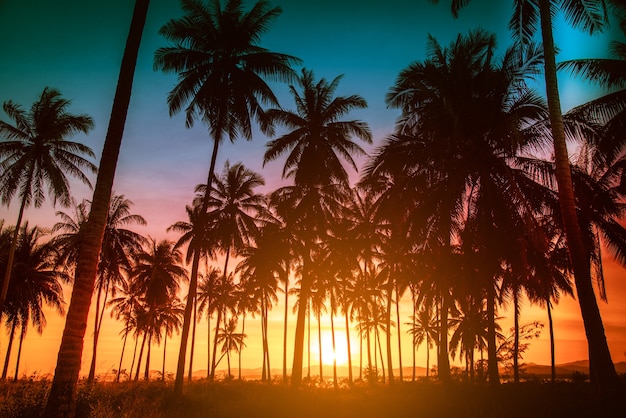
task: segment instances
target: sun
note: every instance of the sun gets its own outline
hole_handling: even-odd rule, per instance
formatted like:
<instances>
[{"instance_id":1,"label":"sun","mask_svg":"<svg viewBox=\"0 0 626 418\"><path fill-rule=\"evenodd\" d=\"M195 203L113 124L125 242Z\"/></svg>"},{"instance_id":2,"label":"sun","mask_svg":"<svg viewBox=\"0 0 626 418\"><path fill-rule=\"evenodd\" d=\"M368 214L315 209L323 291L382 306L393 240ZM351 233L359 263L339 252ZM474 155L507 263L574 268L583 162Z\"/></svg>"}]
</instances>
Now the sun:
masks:
<instances>
[{"instance_id":1,"label":"sun","mask_svg":"<svg viewBox=\"0 0 626 418\"><path fill-rule=\"evenodd\" d=\"M345 333L337 332L335 335L335 350L333 353L332 332L322 332L322 363L325 365L333 365L333 362L336 358L337 365L346 365L348 362L348 351L345 337ZM312 350L315 354L315 359L319 358L319 350L317 344L312 346Z\"/></svg>"}]
</instances>

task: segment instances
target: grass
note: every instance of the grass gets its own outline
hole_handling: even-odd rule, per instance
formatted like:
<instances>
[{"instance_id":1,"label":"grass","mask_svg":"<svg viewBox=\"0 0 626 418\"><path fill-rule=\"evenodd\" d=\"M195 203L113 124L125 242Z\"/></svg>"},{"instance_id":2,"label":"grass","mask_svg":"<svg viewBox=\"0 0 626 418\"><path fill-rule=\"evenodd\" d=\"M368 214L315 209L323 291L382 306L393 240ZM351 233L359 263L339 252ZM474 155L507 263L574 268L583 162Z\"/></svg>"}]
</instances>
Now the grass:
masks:
<instances>
[{"instance_id":1,"label":"grass","mask_svg":"<svg viewBox=\"0 0 626 418\"><path fill-rule=\"evenodd\" d=\"M206 417L216 418L227 417L299 418L388 417L426 417L477 418L506 417L510 418L545 417L559 417L626 416L622 399L602 399L588 383L570 383L544 384L537 382L506 384L493 388L486 385L454 384L447 386L434 383L405 383L392 386L357 385L351 388L321 388L306 386L296 390L281 384L265 384L258 382L218 382L196 381L186 386L184 395L181 399L173 396L171 383L153 382L97 383L90 385L81 382L78 396L77 417L179 418ZM0 383L0 417L38 417L43 411L50 381L23 381ZM626 386L622 385L617 392L626 393Z\"/></svg>"}]
</instances>

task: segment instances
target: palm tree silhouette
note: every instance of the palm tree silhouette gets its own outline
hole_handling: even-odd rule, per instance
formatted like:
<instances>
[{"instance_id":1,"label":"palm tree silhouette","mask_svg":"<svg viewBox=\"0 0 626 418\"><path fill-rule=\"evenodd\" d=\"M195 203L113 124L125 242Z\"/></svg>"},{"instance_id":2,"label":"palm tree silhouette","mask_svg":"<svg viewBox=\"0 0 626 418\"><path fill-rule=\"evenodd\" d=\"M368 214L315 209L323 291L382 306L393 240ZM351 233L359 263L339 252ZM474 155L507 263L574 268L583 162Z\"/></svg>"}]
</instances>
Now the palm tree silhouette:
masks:
<instances>
[{"instance_id":1,"label":"palm tree silhouette","mask_svg":"<svg viewBox=\"0 0 626 418\"><path fill-rule=\"evenodd\" d=\"M618 378L606 340L604 328L592 285L592 279L583 234L579 225L576 209L576 203L559 94L557 79L556 52L553 36L553 18L559 8L572 26L580 28L591 34L601 31L606 26L608 18L607 3L624 10L623 2L616 1L560 1L540 0L535 3L524 0L515 0L514 11L509 25L516 41L526 45L540 31L544 53L544 74L553 144L561 215L565 230L568 248L572 255L574 276L579 303L589 345L590 358L593 358L595 381L602 390L608 390L616 384ZM454 15L469 2L458 0L452 0L452 11Z\"/></svg>"},{"instance_id":2,"label":"palm tree silhouette","mask_svg":"<svg viewBox=\"0 0 626 418\"><path fill-rule=\"evenodd\" d=\"M29 228L27 221L21 228L17 245L12 272L12 279L7 294L7 299L1 314L7 318L7 325L10 324L10 334L1 380L5 380L14 336L17 326L21 327L14 379L17 382L23 341L30 321L40 335L47 324L44 312L44 303L62 315L65 314L61 282L67 282L68 278L66 274L55 269L53 254L55 249L47 244L38 244L45 233L38 227ZM2 253L1 259L5 259L6 254Z\"/></svg>"},{"instance_id":3,"label":"palm tree silhouette","mask_svg":"<svg viewBox=\"0 0 626 418\"><path fill-rule=\"evenodd\" d=\"M438 340L438 327L437 318L431 301L424 300L421 304L417 312L412 318L413 322L405 324L410 326L407 332L413 335L413 341L416 351L424 341L426 344L426 379L429 379L430 364L429 366L430 354L430 350L433 346L433 342Z\"/></svg>"},{"instance_id":4,"label":"palm tree silhouette","mask_svg":"<svg viewBox=\"0 0 626 418\"><path fill-rule=\"evenodd\" d=\"M187 127L191 127L197 117L207 124L213 140L213 150L206 184L208 189L212 189L215 164L220 143L227 137L233 142L240 135L249 140L252 138L251 118L259 122L261 129L266 132L272 132L261 104L278 105L277 99L264 78L276 80L288 80L294 75L289 65L299 63L298 59L288 55L276 53L261 47L258 43L261 37L269 29L270 23L282 12L279 7L271 8L266 1L258 1L247 11L243 11L243 0L228 0L223 7L218 0L206 4L199 0L184 0L181 5L185 14L182 18L169 20L158 32L174 44L157 49L154 60L155 69L179 74L179 82L167 97L171 115L185 109ZM175 388L176 394L182 394L182 389L186 349L193 303L197 285L197 277L192 273L182 334ZM202 217L209 205L210 194L206 194L200 212ZM194 255L193 265L198 265L199 255ZM192 265L192 272L197 271Z\"/></svg>"},{"instance_id":5,"label":"palm tree silhouette","mask_svg":"<svg viewBox=\"0 0 626 418\"><path fill-rule=\"evenodd\" d=\"M298 225L298 233L306 229L306 235L300 235L304 249L300 298L307 302L312 284L310 258L311 244L316 237L323 236L327 228L323 221L329 219L332 207L323 202L329 198L336 201L345 198L345 189L348 184L348 175L340 160L339 156L356 170L352 155L365 153L361 147L353 141L351 137L356 137L366 142L371 143L371 133L366 123L357 120L343 121L339 119L352 110L366 107L366 101L358 95L334 97L341 76L329 82L324 79L316 81L312 71L303 69L298 81L301 93L291 84L290 90L296 105L296 112L279 109L267 110L268 117L276 123L285 126L290 132L269 142L264 157L264 165L285 153L289 153L283 169L283 178L294 178L294 186L279 189L272 198L279 214L291 229ZM294 362L292 372L292 385L297 386L301 383L304 331L305 309L308 303L299 303L295 339Z\"/></svg>"},{"instance_id":6,"label":"palm tree silhouette","mask_svg":"<svg viewBox=\"0 0 626 418\"><path fill-rule=\"evenodd\" d=\"M226 354L228 366L228 379L231 379L231 371L230 352L235 351L240 355L242 349L245 345L244 341L247 336L243 333L239 333L235 332L237 328L237 318L235 317L229 319L219 331L216 342L222 344L221 353L222 351L222 357Z\"/></svg>"},{"instance_id":7,"label":"palm tree silhouette","mask_svg":"<svg viewBox=\"0 0 626 418\"><path fill-rule=\"evenodd\" d=\"M201 314L206 311L207 321L207 378L210 378L211 368L211 318L216 309L215 301L217 297L217 284L222 274L220 270L216 268L212 268L203 275L200 275L200 277L197 294L198 309Z\"/></svg>"},{"instance_id":8,"label":"palm tree silhouette","mask_svg":"<svg viewBox=\"0 0 626 418\"><path fill-rule=\"evenodd\" d=\"M94 158L95 154L88 146L66 139L80 132L86 133L94 127L93 119L87 115L76 115L66 112L71 101L62 97L58 90L46 87L28 111L12 101L4 101L3 110L14 123L0 122L0 166L2 170L0 177L0 200L8 206L17 192L20 200L20 207L0 292L0 311L5 300L11 276L13 261L24 210L32 204L37 208L41 206L45 198L44 188L47 184L54 203L59 202L64 206L69 206L71 202L68 173L91 187L91 183L83 171L88 170L95 174L96 166L82 156Z\"/></svg>"}]
</instances>

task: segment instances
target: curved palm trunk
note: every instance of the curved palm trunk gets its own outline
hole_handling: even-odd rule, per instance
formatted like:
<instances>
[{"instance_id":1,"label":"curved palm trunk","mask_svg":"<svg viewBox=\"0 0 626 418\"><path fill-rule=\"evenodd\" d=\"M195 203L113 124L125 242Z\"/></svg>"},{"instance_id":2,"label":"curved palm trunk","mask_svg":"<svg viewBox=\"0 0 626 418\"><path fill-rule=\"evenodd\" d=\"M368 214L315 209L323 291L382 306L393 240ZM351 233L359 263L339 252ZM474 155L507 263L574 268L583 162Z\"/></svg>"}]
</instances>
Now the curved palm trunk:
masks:
<instances>
[{"instance_id":1,"label":"curved palm trunk","mask_svg":"<svg viewBox=\"0 0 626 418\"><path fill-rule=\"evenodd\" d=\"M569 158L567 149L556 74L555 51L552 29L552 21L550 11L550 0L540 0L539 3L542 37L544 52L546 90L553 137L559 200L568 248L574 272L574 279L582 317L589 346L589 356L594 365L592 372L595 376L595 381L599 389L604 392L609 391L617 385L618 378L607 343L603 324L592 284L589 261L589 253L585 247L577 217L575 199L571 177Z\"/></svg>"},{"instance_id":2,"label":"curved palm trunk","mask_svg":"<svg viewBox=\"0 0 626 418\"><path fill-rule=\"evenodd\" d=\"M383 384L386 380L385 367L384 365L383 352L380 338L380 334L378 330L379 329L376 329L375 334L376 341L378 345L378 349L381 363L382 378L383 382Z\"/></svg>"},{"instance_id":3,"label":"curved palm trunk","mask_svg":"<svg viewBox=\"0 0 626 418\"><path fill-rule=\"evenodd\" d=\"M144 331L144 335L143 337L141 346L138 359L137 364L134 380L138 381L141 365L142 358L148 333Z\"/></svg>"},{"instance_id":4,"label":"curved palm trunk","mask_svg":"<svg viewBox=\"0 0 626 418\"><path fill-rule=\"evenodd\" d=\"M151 356L152 340L152 330L149 334L147 342L147 349L146 362L144 372L144 380L149 380L149 369Z\"/></svg>"},{"instance_id":5,"label":"curved palm trunk","mask_svg":"<svg viewBox=\"0 0 626 418\"><path fill-rule=\"evenodd\" d=\"M264 315L265 328L264 326L265 334L265 348L267 368L267 373L268 381L272 382L271 381L271 371L270 358L269 349L268 326L268 306L266 302L265 306Z\"/></svg>"},{"instance_id":6,"label":"curved palm trunk","mask_svg":"<svg viewBox=\"0 0 626 418\"><path fill-rule=\"evenodd\" d=\"M130 368L129 367L128 377L127 381L130 381L132 379L132 375L134 367L137 354L138 343L140 334L139 332L135 337L135 343L134 347L133 356Z\"/></svg>"},{"instance_id":7,"label":"curved palm trunk","mask_svg":"<svg viewBox=\"0 0 626 418\"><path fill-rule=\"evenodd\" d=\"M516 284L513 292L514 314L514 339L513 356L514 382L519 383L519 323L520 308L519 307L519 289Z\"/></svg>"},{"instance_id":8,"label":"curved palm trunk","mask_svg":"<svg viewBox=\"0 0 626 418\"><path fill-rule=\"evenodd\" d=\"M200 251L195 251L193 257L189 288L183 319L183 325L181 333L181 338L174 389L174 393L178 396L182 395L183 391L184 369L188 339L189 335L193 301L196 297L197 287L197 278L200 259ZM207 190L203 200L201 213L203 217L206 212L208 206L214 175L215 165L219 147L219 140L214 140L214 144L211 159L207 182Z\"/></svg>"},{"instance_id":9,"label":"curved palm trunk","mask_svg":"<svg viewBox=\"0 0 626 418\"><path fill-rule=\"evenodd\" d=\"M26 322L22 322L21 326L21 330L19 340L17 356L15 369L14 378L15 383L18 379L18 374L20 361L23 342L23 341L25 337L27 328L26 327Z\"/></svg>"},{"instance_id":10,"label":"curved palm trunk","mask_svg":"<svg viewBox=\"0 0 626 418\"><path fill-rule=\"evenodd\" d=\"M15 330L17 326L17 319L16 319L14 320L13 320L9 337L9 341L7 346L7 350L2 374L0 380L5 381L7 376L9 360L10 360L10 355L12 350L12 346L14 338Z\"/></svg>"},{"instance_id":11,"label":"curved palm trunk","mask_svg":"<svg viewBox=\"0 0 626 418\"><path fill-rule=\"evenodd\" d=\"M128 330L128 323L124 334L122 350L120 357L119 365L117 371L116 382L120 382L120 377L122 364L125 348L127 342Z\"/></svg>"},{"instance_id":12,"label":"curved palm trunk","mask_svg":"<svg viewBox=\"0 0 626 418\"><path fill-rule=\"evenodd\" d=\"M192 382L193 368L193 363L195 344L195 340L197 321L197 297L195 297L193 304L193 324L192 331L191 346L189 362L188 378L188 382Z\"/></svg>"},{"instance_id":13,"label":"curved palm trunk","mask_svg":"<svg viewBox=\"0 0 626 418\"><path fill-rule=\"evenodd\" d=\"M85 226L85 239L81 248L73 289L52 385L44 414L45 418L58 417L73 417L76 408L77 384L79 374L88 314L96 276L99 253L101 248L115 173L130 97L139 47L150 1L146 0L136 0L127 41L123 56L108 129L104 145L88 221Z\"/></svg>"},{"instance_id":14,"label":"curved palm trunk","mask_svg":"<svg viewBox=\"0 0 626 418\"><path fill-rule=\"evenodd\" d=\"M26 199L23 197L19 210L15 228L12 238L8 256L7 257L7 263L0 293L0 312L2 312L6 298L11 277L14 260L15 252L16 251L23 214L26 206ZM33 171L31 170L27 184L29 189L32 182Z\"/></svg>"}]
</instances>

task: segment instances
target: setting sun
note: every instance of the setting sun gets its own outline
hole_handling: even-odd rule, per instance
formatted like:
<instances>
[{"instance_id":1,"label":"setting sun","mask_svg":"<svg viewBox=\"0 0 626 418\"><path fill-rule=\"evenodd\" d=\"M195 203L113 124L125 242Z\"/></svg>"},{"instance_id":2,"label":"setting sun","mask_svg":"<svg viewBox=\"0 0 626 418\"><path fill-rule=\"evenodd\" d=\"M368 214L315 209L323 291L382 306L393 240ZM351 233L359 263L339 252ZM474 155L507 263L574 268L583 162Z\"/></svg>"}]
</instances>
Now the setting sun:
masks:
<instances>
[{"instance_id":1,"label":"setting sun","mask_svg":"<svg viewBox=\"0 0 626 418\"><path fill-rule=\"evenodd\" d=\"M337 365L348 365L348 351L345 336L345 332L336 332L335 339L335 350L333 350L332 334L331 332L323 331L321 340L322 352L322 363L325 365L333 365L333 360L336 359ZM311 343L313 344L311 348L314 360L319 359L319 346L317 339Z\"/></svg>"}]
</instances>

